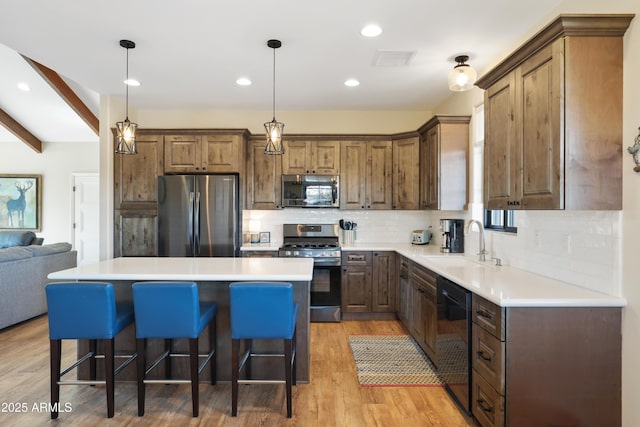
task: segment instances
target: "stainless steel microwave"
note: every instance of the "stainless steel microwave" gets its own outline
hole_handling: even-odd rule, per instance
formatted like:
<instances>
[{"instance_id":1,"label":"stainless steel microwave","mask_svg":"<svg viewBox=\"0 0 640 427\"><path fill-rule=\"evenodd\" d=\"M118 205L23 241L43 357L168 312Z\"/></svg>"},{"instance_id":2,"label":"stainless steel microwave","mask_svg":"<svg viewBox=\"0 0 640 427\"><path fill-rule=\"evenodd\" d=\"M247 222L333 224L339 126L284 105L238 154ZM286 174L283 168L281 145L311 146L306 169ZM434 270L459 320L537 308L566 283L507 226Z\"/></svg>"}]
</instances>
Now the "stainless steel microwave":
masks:
<instances>
[{"instance_id":1,"label":"stainless steel microwave","mask_svg":"<svg viewBox=\"0 0 640 427\"><path fill-rule=\"evenodd\" d=\"M289 207L326 208L339 208L339 176L331 175L294 175L282 174L282 207Z\"/></svg>"}]
</instances>

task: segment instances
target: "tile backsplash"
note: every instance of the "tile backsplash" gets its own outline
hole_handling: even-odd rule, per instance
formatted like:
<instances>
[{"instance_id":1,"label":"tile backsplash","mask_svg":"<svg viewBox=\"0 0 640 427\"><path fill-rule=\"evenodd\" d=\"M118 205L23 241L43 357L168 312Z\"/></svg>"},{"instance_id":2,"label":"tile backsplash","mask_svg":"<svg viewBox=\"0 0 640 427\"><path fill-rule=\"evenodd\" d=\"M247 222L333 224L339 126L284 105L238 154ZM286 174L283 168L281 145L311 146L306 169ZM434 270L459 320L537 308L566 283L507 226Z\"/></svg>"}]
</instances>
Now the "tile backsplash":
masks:
<instances>
[{"instance_id":1,"label":"tile backsplash","mask_svg":"<svg viewBox=\"0 0 640 427\"><path fill-rule=\"evenodd\" d=\"M518 234L497 232L485 230L485 245L491 256L501 258L502 263L600 292L621 296L621 237L619 233L621 211L519 211L516 215ZM469 211L388 211L321 209L290 209L278 210L243 210L243 230L250 231L249 223L259 231L270 231L272 244L282 243L282 223L336 223L341 219L353 221L358 224L355 242L370 243L383 242L398 243L409 242L411 230L432 227L432 245L441 246L441 235L439 229L439 220L443 218L461 218L467 220L472 216ZM476 257L479 232L475 229L465 236L465 256Z\"/></svg>"}]
</instances>

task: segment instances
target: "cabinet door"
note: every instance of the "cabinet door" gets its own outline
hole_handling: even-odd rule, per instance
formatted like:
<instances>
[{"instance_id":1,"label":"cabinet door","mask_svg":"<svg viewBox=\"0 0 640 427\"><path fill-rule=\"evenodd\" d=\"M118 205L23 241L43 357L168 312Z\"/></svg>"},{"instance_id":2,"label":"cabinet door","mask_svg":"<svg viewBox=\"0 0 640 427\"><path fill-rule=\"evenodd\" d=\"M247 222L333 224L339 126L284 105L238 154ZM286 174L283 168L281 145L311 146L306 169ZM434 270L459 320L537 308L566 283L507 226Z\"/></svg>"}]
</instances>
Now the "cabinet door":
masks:
<instances>
[{"instance_id":1,"label":"cabinet door","mask_svg":"<svg viewBox=\"0 0 640 427\"><path fill-rule=\"evenodd\" d=\"M373 252L372 277L372 312L395 312L395 307L396 281L395 264L395 252Z\"/></svg>"},{"instance_id":2,"label":"cabinet door","mask_svg":"<svg viewBox=\"0 0 640 427\"><path fill-rule=\"evenodd\" d=\"M338 141L313 141L309 142L311 149L310 173L330 175L338 175L340 171L340 145Z\"/></svg>"},{"instance_id":3,"label":"cabinet door","mask_svg":"<svg viewBox=\"0 0 640 427\"><path fill-rule=\"evenodd\" d=\"M510 73L485 91L485 111L484 172L484 200L486 209L514 209L513 203L519 199L521 185L520 183L519 150L517 150L517 137L515 111L516 98L515 73Z\"/></svg>"},{"instance_id":4,"label":"cabinet door","mask_svg":"<svg viewBox=\"0 0 640 427\"><path fill-rule=\"evenodd\" d=\"M423 161L421 169L423 192L422 207L426 209L439 209L439 166L440 151L439 153L440 137L439 126L434 126L425 133L422 145L422 150L421 154Z\"/></svg>"},{"instance_id":5,"label":"cabinet door","mask_svg":"<svg viewBox=\"0 0 640 427\"><path fill-rule=\"evenodd\" d=\"M401 209L408 210L419 209L419 137L411 137L393 141L393 209Z\"/></svg>"},{"instance_id":6,"label":"cabinet door","mask_svg":"<svg viewBox=\"0 0 640 427\"><path fill-rule=\"evenodd\" d=\"M348 267L343 267L342 276L342 310L345 312L371 312L371 266L350 266Z\"/></svg>"},{"instance_id":7,"label":"cabinet door","mask_svg":"<svg viewBox=\"0 0 640 427\"><path fill-rule=\"evenodd\" d=\"M202 137L202 161L201 170L208 172L241 172L241 168L242 138L238 135L206 135Z\"/></svg>"},{"instance_id":8,"label":"cabinet door","mask_svg":"<svg viewBox=\"0 0 640 427\"><path fill-rule=\"evenodd\" d=\"M361 209L365 208L366 175L367 165L367 146L365 142L361 141L343 141L341 144L341 156L342 172L340 175L340 208L345 209Z\"/></svg>"},{"instance_id":9,"label":"cabinet door","mask_svg":"<svg viewBox=\"0 0 640 427\"><path fill-rule=\"evenodd\" d=\"M392 141L372 141L367 143L366 202L366 209L379 209L386 210L391 209L393 190L392 186L393 166Z\"/></svg>"},{"instance_id":10,"label":"cabinet door","mask_svg":"<svg viewBox=\"0 0 640 427\"><path fill-rule=\"evenodd\" d=\"M425 327L424 338L424 342L426 346L426 352L429 357L436 365L438 364L437 357L437 317L436 292L436 288L430 289L427 287L422 295L424 299L423 304Z\"/></svg>"},{"instance_id":11,"label":"cabinet door","mask_svg":"<svg viewBox=\"0 0 640 427\"><path fill-rule=\"evenodd\" d=\"M138 154L134 155L115 155L114 162L114 209L123 209L153 207L157 201L157 177L163 174L162 156L163 148L163 137L159 135L146 135L142 134L137 136L136 142Z\"/></svg>"},{"instance_id":12,"label":"cabinet door","mask_svg":"<svg viewBox=\"0 0 640 427\"><path fill-rule=\"evenodd\" d=\"M559 183L564 182L563 147L560 128L561 120L560 106L561 74L563 69L562 40L558 41L543 49L522 64L516 74L520 98L516 100L521 116L521 142L522 180L520 209L564 209L563 187Z\"/></svg>"},{"instance_id":13,"label":"cabinet door","mask_svg":"<svg viewBox=\"0 0 640 427\"><path fill-rule=\"evenodd\" d=\"M247 188L247 198L246 196L247 209L278 209L281 205L281 156L275 155L268 155L264 154L265 144L263 140L255 140L248 143L247 170L246 174Z\"/></svg>"},{"instance_id":14,"label":"cabinet door","mask_svg":"<svg viewBox=\"0 0 640 427\"><path fill-rule=\"evenodd\" d=\"M411 296L412 304L410 314L410 322L412 335L424 350L425 344L424 346L425 329L426 325L424 304L425 302L424 291L420 285L412 281L411 286Z\"/></svg>"},{"instance_id":15,"label":"cabinet door","mask_svg":"<svg viewBox=\"0 0 640 427\"><path fill-rule=\"evenodd\" d=\"M283 143L284 153L282 156L282 174L305 174L310 173L310 153L308 152L309 146L306 141L292 141L284 140Z\"/></svg>"},{"instance_id":16,"label":"cabinet door","mask_svg":"<svg viewBox=\"0 0 640 427\"><path fill-rule=\"evenodd\" d=\"M138 257L147 256L158 256L157 235L158 224L157 209L146 210L116 211L114 229L115 233L114 246L114 256L119 257L134 256Z\"/></svg>"},{"instance_id":17,"label":"cabinet door","mask_svg":"<svg viewBox=\"0 0 640 427\"><path fill-rule=\"evenodd\" d=\"M165 138L165 172L170 173L190 173L200 171L202 160L201 137L192 135L167 135Z\"/></svg>"}]
</instances>

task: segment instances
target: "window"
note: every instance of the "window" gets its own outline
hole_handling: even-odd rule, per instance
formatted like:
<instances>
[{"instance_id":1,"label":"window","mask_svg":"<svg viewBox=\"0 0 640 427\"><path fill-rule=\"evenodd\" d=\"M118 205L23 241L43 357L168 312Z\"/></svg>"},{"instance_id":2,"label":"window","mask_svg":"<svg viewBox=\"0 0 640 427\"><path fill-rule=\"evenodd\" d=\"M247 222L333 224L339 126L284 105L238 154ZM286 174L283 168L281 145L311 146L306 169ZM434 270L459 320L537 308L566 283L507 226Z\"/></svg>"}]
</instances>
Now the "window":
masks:
<instances>
[{"instance_id":1,"label":"window","mask_svg":"<svg viewBox=\"0 0 640 427\"><path fill-rule=\"evenodd\" d=\"M500 231L510 232L515 233L517 232L516 221L516 211L510 210L485 210L485 228Z\"/></svg>"}]
</instances>

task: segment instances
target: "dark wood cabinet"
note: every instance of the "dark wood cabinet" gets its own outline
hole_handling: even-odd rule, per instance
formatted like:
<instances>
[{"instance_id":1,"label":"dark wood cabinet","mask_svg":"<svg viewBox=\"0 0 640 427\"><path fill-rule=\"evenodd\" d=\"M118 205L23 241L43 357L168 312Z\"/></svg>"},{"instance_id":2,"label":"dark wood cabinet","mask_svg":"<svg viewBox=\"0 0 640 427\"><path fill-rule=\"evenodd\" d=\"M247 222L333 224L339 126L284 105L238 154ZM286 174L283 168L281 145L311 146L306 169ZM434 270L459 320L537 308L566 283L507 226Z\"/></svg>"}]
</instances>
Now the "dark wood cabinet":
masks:
<instances>
[{"instance_id":1,"label":"dark wood cabinet","mask_svg":"<svg viewBox=\"0 0 640 427\"><path fill-rule=\"evenodd\" d=\"M283 140L284 152L282 159L282 173L287 174L305 174L338 175L340 172L340 145L338 141L316 140L309 141L289 140Z\"/></svg>"},{"instance_id":2,"label":"dark wood cabinet","mask_svg":"<svg viewBox=\"0 0 640 427\"><path fill-rule=\"evenodd\" d=\"M420 193L420 140L418 135L393 140L393 191L392 208L400 210L415 210L420 209L419 197Z\"/></svg>"},{"instance_id":3,"label":"dark wood cabinet","mask_svg":"<svg viewBox=\"0 0 640 427\"><path fill-rule=\"evenodd\" d=\"M342 170L340 185L340 208L345 209L391 209L392 205L392 144L390 140L380 141L342 141L340 146Z\"/></svg>"},{"instance_id":4,"label":"dark wood cabinet","mask_svg":"<svg viewBox=\"0 0 640 427\"><path fill-rule=\"evenodd\" d=\"M342 311L348 313L391 313L395 312L396 275L395 270L395 252L344 251L342 261Z\"/></svg>"},{"instance_id":5,"label":"dark wood cabinet","mask_svg":"<svg viewBox=\"0 0 640 427\"><path fill-rule=\"evenodd\" d=\"M485 127L484 190L485 206L489 209L538 209L617 210L622 208L622 134L623 36L634 15L561 15L478 81L477 85L485 90Z\"/></svg>"},{"instance_id":6,"label":"dark wood cabinet","mask_svg":"<svg viewBox=\"0 0 640 427\"><path fill-rule=\"evenodd\" d=\"M190 133L170 135L165 135L165 173L242 173L244 158L244 140L243 133L220 133L208 134L200 132L196 133Z\"/></svg>"},{"instance_id":7,"label":"dark wood cabinet","mask_svg":"<svg viewBox=\"0 0 640 427\"><path fill-rule=\"evenodd\" d=\"M372 269L372 306L371 308L373 312L395 312L396 302L396 271L395 252L373 252Z\"/></svg>"},{"instance_id":8,"label":"dark wood cabinet","mask_svg":"<svg viewBox=\"0 0 640 427\"><path fill-rule=\"evenodd\" d=\"M413 336L421 347L433 362L437 365L436 343L437 339L437 296L436 275L429 270L415 263L411 263L409 280L412 297L412 306L410 310L410 323Z\"/></svg>"}]
</instances>

